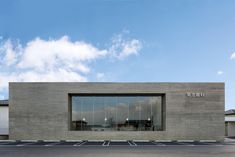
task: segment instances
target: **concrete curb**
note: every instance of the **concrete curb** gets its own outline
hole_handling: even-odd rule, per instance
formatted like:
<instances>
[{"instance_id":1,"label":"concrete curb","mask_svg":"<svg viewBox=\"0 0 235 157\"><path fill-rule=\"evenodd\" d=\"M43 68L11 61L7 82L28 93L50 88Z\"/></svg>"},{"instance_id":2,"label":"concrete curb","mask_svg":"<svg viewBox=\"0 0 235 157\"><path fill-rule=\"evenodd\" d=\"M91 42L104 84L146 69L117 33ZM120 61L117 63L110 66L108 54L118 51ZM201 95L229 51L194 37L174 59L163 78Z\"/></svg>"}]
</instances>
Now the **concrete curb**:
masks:
<instances>
[{"instance_id":1,"label":"concrete curb","mask_svg":"<svg viewBox=\"0 0 235 157\"><path fill-rule=\"evenodd\" d=\"M150 140L133 140L133 142L150 142Z\"/></svg>"},{"instance_id":2,"label":"concrete curb","mask_svg":"<svg viewBox=\"0 0 235 157\"><path fill-rule=\"evenodd\" d=\"M199 142L218 142L215 140L199 140Z\"/></svg>"},{"instance_id":3,"label":"concrete curb","mask_svg":"<svg viewBox=\"0 0 235 157\"><path fill-rule=\"evenodd\" d=\"M65 140L65 142L82 142L82 140Z\"/></svg>"},{"instance_id":4,"label":"concrete curb","mask_svg":"<svg viewBox=\"0 0 235 157\"><path fill-rule=\"evenodd\" d=\"M44 142L60 142L62 140L41 140Z\"/></svg>"},{"instance_id":5,"label":"concrete curb","mask_svg":"<svg viewBox=\"0 0 235 157\"><path fill-rule=\"evenodd\" d=\"M38 142L38 140L20 140L20 142Z\"/></svg>"},{"instance_id":6,"label":"concrete curb","mask_svg":"<svg viewBox=\"0 0 235 157\"><path fill-rule=\"evenodd\" d=\"M0 142L16 142L16 140L0 140Z\"/></svg>"},{"instance_id":7,"label":"concrete curb","mask_svg":"<svg viewBox=\"0 0 235 157\"><path fill-rule=\"evenodd\" d=\"M127 142L127 140L109 140L112 142Z\"/></svg>"},{"instance_id":8,"label":"concrete curb","mask_svg":"<svg viewBox=\"0 0 235 157\"><path fill-rule=\"evenodd\" d=\"M156 140L153 142L174 142L171 140Z\"/></svg>"},{"instance_id":9,"label":"concrete curb","mask_svg":"<svg viewBox=\"0 0 235 157\"><path fill-rule=\"evenodd\" d=\"M196 142L193 140L177 140L177 142Z\"/></svg>"},{"instance_id":10,"label":"concrete curb","mask_svg":"<svg viewBox=\"0 0 235 157\"><path fill-rule=\"evenodd\" d=\"M104 142L104 140L88 140L88 142Z\"/></svg>"}]
</instances>

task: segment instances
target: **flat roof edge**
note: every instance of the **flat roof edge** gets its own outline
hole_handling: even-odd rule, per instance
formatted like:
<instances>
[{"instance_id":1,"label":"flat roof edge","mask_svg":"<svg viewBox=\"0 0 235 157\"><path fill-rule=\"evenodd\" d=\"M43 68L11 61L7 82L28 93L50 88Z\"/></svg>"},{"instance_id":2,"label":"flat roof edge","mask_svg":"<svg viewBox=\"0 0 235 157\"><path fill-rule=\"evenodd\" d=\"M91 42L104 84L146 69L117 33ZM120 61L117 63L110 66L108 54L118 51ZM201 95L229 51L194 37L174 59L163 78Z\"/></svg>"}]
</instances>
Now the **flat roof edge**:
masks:
<instances>
[{"instance_id":1,"label":"flat roof edge","mask_svg":"<svg viewBox=\"0 0 235 157\"><path fill-rule=\"evenodd\" d=\"M201 84L199 83L204 84L225 84L225 82L9 82L9 84L20 83L20 84L23 83L21 84L28 83L33 83L31 84L35 83L39 84L39 83L43 84L54 83L72 83L87 84L154 84L152 83L159 84Z\"/></svg>"}]
</instances>

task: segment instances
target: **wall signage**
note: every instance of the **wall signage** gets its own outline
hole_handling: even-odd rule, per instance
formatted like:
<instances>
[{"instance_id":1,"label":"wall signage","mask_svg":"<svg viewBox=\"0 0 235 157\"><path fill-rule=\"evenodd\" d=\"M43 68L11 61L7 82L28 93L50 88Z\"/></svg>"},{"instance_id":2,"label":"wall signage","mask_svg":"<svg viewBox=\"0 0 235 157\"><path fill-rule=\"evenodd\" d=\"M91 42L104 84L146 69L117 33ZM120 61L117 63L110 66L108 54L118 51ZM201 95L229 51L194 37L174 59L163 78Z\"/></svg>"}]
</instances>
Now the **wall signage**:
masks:
<instances>
[{"instance_id":1,"label":"wall signage","mask_svg":"<svg viewBox=\"0 0 235 157\"><path fill-rule=\"evenodd\" d=\"M203 93L194 93L188 92L187 91L186 96L191 97L204 97L206 95Z\"/></svg>"}]
</instances>

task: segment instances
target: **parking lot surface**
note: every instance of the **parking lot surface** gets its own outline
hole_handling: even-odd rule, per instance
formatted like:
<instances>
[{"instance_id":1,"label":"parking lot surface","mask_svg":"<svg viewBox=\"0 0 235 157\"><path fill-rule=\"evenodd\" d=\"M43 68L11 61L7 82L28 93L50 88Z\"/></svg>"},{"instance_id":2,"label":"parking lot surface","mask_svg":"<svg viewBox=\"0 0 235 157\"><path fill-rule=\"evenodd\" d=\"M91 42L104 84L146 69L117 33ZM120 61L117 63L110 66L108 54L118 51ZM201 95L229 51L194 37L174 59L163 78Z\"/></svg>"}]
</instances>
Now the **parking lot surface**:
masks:
<instances>
[{"instance_id":1,"label":"parking lot surface","mask_svg":"<svg viewBox=\"0 0 235 157\"><path fill-rule=\"evenodd\" d=\"M203 157L235 157L235 142L226 142L222 143L214 142L170 142L148 141L35 141L16 141L8 142L0 141L0 157L51 157L86 157L90 156L101 157L108 157L106 156L115 157L173 157Z\"/></svg>"},{"instance_id":2,"label":"parking lot surface","mask_svg":"<svg viewBox=\"0 0 235 157\"><path fill-rule=\"evenodd\" d=\"M235 147L235 142L196 142L198 141L192 142L186 142L188 141L182 142L177 142L161 141L163 142L155 141L0 141L0 147L14 146L19 147L41 146L55 146L53 147L62 146L77 146L81 147L90 146L111 146L135 146L139 147L144 146L217 146L234 145Z\"/></svg>"}]
</instances>

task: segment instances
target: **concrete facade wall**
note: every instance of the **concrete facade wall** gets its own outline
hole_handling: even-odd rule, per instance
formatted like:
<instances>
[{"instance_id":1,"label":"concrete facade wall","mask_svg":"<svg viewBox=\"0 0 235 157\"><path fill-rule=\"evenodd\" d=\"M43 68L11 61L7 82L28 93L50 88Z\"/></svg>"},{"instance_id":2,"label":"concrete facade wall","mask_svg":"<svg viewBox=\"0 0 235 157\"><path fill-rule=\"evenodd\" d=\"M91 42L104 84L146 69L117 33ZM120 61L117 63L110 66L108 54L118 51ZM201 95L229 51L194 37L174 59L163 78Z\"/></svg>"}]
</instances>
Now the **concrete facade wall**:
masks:
<instances>
[{"instance_id":1,"label":"concrete facade wall","mask_svg":"<svg viewBox=\"0 0 235 157\"><path fill-rule=\"evenodd\" d=\"M223 140L224 134L224 83L9 83L9 111L10 117L9 138L17 140L24 139L53 139L64 140L73 139L92 140L96 139L109 140L130 140L132 139L139 140L143 139L148 140L168 140ZM69 126L69 93L77 94L82 93L140 93L154 93L165 94L165 112L166 116L165 125L165 131L119 131L115 132L107 131L100 132L92 131L70 131ZM204 97L198 97L188 96L187 93L203 93Z\"/></svg>"},{"instance_id":2,"label":"concrete facade wall","mask_svg":"<svg viewBox=\"0 0 235 157\"><path fill-rule=\"evenodd\" d=\"M0 135L8 135L9 133L9 116L8 112L9 114L8 106L0 106Z\"/></svg>"}]
</instances>

